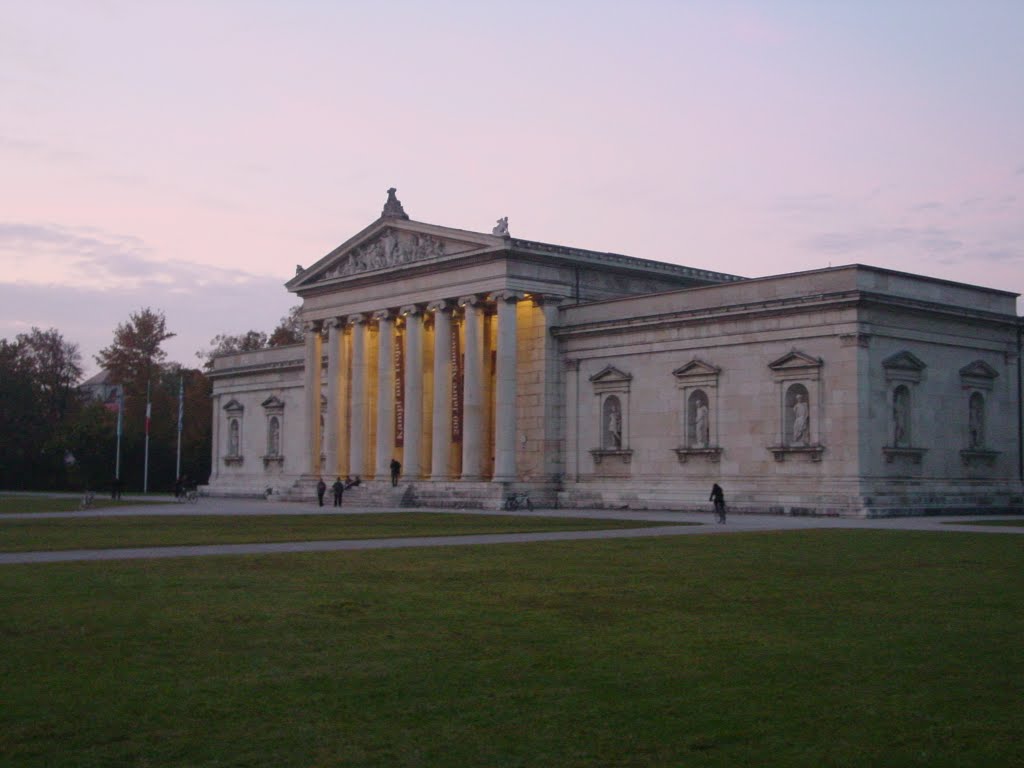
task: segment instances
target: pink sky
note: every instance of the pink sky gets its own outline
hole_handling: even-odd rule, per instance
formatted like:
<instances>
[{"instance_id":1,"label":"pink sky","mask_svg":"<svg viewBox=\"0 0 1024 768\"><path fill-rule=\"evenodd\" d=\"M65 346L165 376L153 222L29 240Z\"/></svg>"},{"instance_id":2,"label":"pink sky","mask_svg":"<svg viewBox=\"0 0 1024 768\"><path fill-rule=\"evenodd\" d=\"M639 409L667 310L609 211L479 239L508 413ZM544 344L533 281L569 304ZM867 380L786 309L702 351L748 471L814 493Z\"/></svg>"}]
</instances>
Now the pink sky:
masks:
<instances>
[{"instance_id":1,"label":"pink sky","mask_svg":"<svg viewBox=\"0 0 1024 768\"><path fill-rule=\"evenodd\" d=\"M14 2L0 8L0 338L51 325L81 347L88 371L117 324L143 305L163 310L177 337L166 344L170 358L189 365L215 333L271 329L294 302L281 284L376 218L392 185L413 219L485 232L504 215L514 236L755 276L857 262L1010 290L1024 291L1024 2L651 2L386 3L301 2Z\"/></svg>"}]
</instances>

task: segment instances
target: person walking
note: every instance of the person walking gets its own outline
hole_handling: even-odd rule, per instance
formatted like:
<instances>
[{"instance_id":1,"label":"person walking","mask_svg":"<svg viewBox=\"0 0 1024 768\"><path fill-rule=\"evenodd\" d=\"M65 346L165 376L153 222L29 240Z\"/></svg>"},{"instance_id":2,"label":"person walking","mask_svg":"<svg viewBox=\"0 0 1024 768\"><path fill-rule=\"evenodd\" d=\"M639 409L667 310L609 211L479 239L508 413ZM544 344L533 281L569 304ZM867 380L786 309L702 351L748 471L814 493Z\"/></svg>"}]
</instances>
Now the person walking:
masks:
<instances>
[{"instance_id":1,"label":"person walking","mask_svg":"<svg viewBox=\"0 0 1024 768\"><path fill-rule=\"evenodd\" d=\"M713 502L716 519L718 523L726 523L726 513L724 493L721 487L716 482L712 488L709 500Z\"/></svg>"},{"instance_id":2,"label":"person walking","mask_svg":"<svg viewBox=\"0 0 1024 768\"><path fill-rule=\"evenodd\" d=\"M324 498L326 491L327 487L322 477L320 477L317 484L316 489L318 501L318 506L323 507L324 505Z\"/></svg>"},{"instance_id":3,"label":"person walking","mask_svg":"<svg viewBox=\"0 0 1024 768\"><path fill-rule=\"evenodd\" d=\"M339 475L332 487L334 498L333 506L338 508L342 507L343 493L345 489L345 485Z\"/></svg>"},{"instance_id":4,"label":"person walking","mask_svg":"<svg viewBox=\"0 0 1024 768\"><path fill-rule=\"evenodd\" d=\"M393 458L390 463L391 483L393 487L397 486L401 470L401 464L397 459Z\"/></svg>"}]
</instances>

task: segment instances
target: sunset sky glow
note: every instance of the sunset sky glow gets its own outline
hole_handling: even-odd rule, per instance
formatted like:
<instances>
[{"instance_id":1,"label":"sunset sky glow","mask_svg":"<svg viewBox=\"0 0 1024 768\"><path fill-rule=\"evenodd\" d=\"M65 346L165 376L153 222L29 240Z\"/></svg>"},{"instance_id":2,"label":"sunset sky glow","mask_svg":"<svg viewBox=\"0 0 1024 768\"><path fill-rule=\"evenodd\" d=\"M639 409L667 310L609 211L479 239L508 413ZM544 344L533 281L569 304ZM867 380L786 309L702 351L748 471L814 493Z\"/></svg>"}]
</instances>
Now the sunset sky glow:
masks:
<instances>
[{"instance_id":1,"label":"sunset sky glow","mask_svg":"<svg viewBox=\"0 0 1024 768\"><path fill-rule=\"evenodd\" d=\"M145 305L164 311L175 338L166 344L170 358L190 366L214 334L271 329L295 301L283 288L297 264L309 265L377 218L391 185L413 220L487 232L504 215L514 236L752 276L860 263L1008 290L1024 289L1024 2L919 0L850 2L444 2L73 2L12 0L0 7L0 336L9 339L33 326L54 327L80 346L88 373L96 372L92 356L110 341L114 326Z\"/></svg>"}]
</instances>

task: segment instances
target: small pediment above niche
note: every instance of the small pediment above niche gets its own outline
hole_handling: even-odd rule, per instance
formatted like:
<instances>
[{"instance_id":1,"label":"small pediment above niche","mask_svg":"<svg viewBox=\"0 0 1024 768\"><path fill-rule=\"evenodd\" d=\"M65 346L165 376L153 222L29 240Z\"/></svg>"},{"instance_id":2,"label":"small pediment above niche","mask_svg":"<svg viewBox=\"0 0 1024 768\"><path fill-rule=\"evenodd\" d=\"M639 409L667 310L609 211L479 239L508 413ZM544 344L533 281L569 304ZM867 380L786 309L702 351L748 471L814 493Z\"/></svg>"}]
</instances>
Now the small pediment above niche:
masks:
<instances>
[{"instance_id":1,"label":"small pediment above niche","mask_svg":"<svg viewBox=\"0 0 1024 768\"><path fill-rule=\"evenodd\" d=\"M633 376L610 365L608 365L600 371L589 378L589 381L594 385L595 392L610 391L628 391L629 386Z\"/></svg>"},{"instance_id":2,"label":"small pediment above niche","mask_svg":"<svg viewBox=\"0 0 1024 768\"><path fill-rule=\"evenodd\" d=\"M923 372L927 365L909 351L904 350L889 357L882 361L882 365L887 380L902 380L914 382L920 381Z\"/></svg>"},{"instance_id":3,"label":"small pediment above niche","mask_svg":"<svg viewBox=\"0 0 1024 768\"><path fill-rule=\"evenodd\" d=\"M223 406L223 410L232 415L240 414L244 411L244 407L240 402L233 398L232 398Z\"/></svg>"},{"instance_id":4,"label":"small pediment above niche","mask_svg":"<svg viewBox=\"0 0 1024 768\"><path fill-rule=\"evenodd\" d=\"M672 372L680 386L697 386L703 384L714 384L718 379L718 374L723 373L721 369L695 356L685 366L681 366Z\"/></svg>"},{"instance_id":5,"label":"small pediment above niche","mask_svg":"<svg viewBox=\"0 0 1024 768\"><path fill-rule=\"evenodd\" d=\"M822 359L793 348L792 350L769 364L768 366L777 377L790 378L796 376L803 378L809 378L817 376L823 363Z\"/></svg>"},{"instance_id":6,"label":"small pediment above niche","mask_svg":"<svg viewBox=\"0 0 1024 768\"><path fill-rule=\"evenodd\" d=\"M998 371L984 361L979 359L961 368L959 372L963 386L984 389L991 389L995 380L999 375Z\"/></svg>"},{"instance_id":7,"label":"small pediment above niche","mask_svg":"<svg viewBox=\"0 0 1024 768\"><path fill-rule=\"evenodd\" d=\"M267 412L278 412L283 411L285 404L281 399L274 395L272 395L262 402L261 405Z\"/></svg>"}]
</instances>

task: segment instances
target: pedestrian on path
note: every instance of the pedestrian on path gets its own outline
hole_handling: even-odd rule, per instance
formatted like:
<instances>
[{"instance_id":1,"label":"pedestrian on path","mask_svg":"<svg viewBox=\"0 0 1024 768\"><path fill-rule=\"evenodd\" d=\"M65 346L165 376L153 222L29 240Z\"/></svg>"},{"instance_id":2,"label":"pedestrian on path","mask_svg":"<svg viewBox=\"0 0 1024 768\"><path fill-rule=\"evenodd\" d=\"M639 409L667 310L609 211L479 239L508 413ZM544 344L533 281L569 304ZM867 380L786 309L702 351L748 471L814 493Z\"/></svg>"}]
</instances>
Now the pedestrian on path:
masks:
<instances>
[{"instance_id":1,"label":"pedestrian on path","mask_svg":"<svg viewBox=\"0 0 1024 768\"><path fill-rule=\"evenodd\" d=\"M395 458L393 458L390 463L391 483L393 487L397 486L401 470L401 463Z\"/></svg>"},{"instance_id":2,"label":"pedestrian on path","mask_svg":"<svg viewBox=\"0 0 1024 768\"><path fill-rule=\"evenodd\" d=\"M721 487L716 482L712 488L709 500L713 502L716 519L718 523L726 523L726 511L724 493Z\"/></svg>"},{"instance_id":3,"label":"pedestrian on path","mask_svg":"<svg viewBox=\"0 0 1024 768\"><path fill-rule=\"evenodd\" d=\"M327 487L322 477L320 477L317 484L316 489L318 501L318 506L323 507L324 505L324 498L326 491Z\"/></svg>"},{"instance_id":4,"label":"pedestrian on path","mask_svg":"<svg viewBox=\"0 0 1024 768\"><path fill-rule=\"evenodd\" d=\"M333 506L338 508L342 507L343 493L345 489L345 485L339 475L332 487L334 498Z\"/></svg>"}]
</instances>

